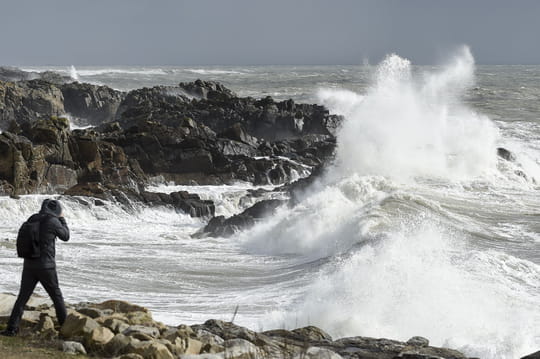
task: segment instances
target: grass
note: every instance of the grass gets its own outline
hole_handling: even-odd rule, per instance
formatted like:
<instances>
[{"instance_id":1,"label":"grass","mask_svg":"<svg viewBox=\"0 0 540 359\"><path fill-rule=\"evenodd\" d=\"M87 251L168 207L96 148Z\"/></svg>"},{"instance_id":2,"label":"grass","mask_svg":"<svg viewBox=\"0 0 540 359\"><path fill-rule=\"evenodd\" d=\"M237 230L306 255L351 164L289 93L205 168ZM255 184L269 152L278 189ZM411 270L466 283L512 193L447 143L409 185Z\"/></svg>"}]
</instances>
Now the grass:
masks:
<instances>
[{"instance_id":1,"label":"grass","mask_svg":"<svg viewBox=\"0 0 540 359\"><path fill-rule=\"evenodd\" d=\"M82 355L73 355L67 354L55 348L45 347L45 343L41 342L36 342L28 338L14 337L8 337L0 336L0 357L3 359L76 359L85 359L89 357Z\"/></svg>"},{"instance_id":2,"label":"grass","mask_svg":"<svg viewBox=\"0 0 540 359\"><path fill-rule=\"evenodd\" d=\"M56 342L52 341L44 341L43 339L35 338L31 336L27 336L23 334L13 337L0 336L0 358L5 359L88 359L88 357L83 355L72 355L64 353L57 348ZM0 330L4 330L4 325L0 325Z\"/></svg>"}]
</instances>

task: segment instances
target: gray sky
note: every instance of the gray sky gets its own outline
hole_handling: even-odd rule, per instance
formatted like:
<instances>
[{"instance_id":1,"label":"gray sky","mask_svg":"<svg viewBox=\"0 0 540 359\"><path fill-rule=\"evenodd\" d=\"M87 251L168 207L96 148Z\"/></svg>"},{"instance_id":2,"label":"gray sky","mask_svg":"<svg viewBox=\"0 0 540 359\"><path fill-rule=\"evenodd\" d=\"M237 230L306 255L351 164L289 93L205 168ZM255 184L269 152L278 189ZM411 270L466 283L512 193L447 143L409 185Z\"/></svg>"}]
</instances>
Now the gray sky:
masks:
<instances>
[{"instance_id":1,"label":"gray sky","mask_svg":"<svg viewBox=\"0 0 540 359\"><path fill-rule=\"evenodd\" d=\"M212 65L303 64L360 64L366 59L375 64L387 53L395 52L419 64L437 63L456 46L468 44L479 64L540 64L540 0L325 0L37 0L0 0L0 65Z\"/></svg>"}]
</instances>

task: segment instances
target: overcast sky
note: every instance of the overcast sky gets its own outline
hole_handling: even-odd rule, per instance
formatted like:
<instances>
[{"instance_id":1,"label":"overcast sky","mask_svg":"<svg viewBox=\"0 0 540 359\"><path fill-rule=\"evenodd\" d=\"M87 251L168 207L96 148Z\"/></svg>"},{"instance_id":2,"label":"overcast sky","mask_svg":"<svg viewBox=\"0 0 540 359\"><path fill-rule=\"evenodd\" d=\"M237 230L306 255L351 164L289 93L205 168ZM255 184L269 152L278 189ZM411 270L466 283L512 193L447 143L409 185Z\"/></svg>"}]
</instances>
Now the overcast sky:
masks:
<instances>
[{"instance_id":1,"label":"overcast sky","mask_svg":"<svg viewBox=\"0 0 540 359\"><path fill-rule=\"evenodd\" d=\"M339 0L69 0L0 0L0 65L212 65L303 64L362 64L365 60L376 64L385 54L393 52L410 59L417 64L437 64L456 46L468 44L479 64L540 64L540 0Z\"/></svg>"}]
</instances>

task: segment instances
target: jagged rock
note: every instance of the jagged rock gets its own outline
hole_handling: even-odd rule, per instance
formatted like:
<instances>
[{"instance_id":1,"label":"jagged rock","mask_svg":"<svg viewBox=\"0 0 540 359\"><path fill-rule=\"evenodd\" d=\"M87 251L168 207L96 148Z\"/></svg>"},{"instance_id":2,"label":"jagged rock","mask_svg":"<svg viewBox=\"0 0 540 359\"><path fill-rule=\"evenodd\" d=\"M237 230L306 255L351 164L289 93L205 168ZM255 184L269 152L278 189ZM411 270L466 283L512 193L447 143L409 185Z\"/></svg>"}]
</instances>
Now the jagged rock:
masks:
<instances>
[{"instance_id":1,"label":"jagged rock","mask_svg":"<svg viewBox=\"0 0 540 359\"><path fill-rule=\"evenodd\" d=\"M62 326L60 330L61 335L66 338L70 338L74 337L83 336L91 332L96 328L100 327L96 321L91 318L76 312L72 312L67 316L66 320Z\"/></svg>"},{"instance_id":2,"label":"jagged rock","mask_svg":"<svg viewBox=\"0 0 540 359\"><path fill-rule=\"evenodd\" d=\"M306 350L301 352L302 353L297 353L294 357L294 359L340 359L343 357L338 354L332 351L325 348L315 347L310 347Z\"/></svg>"},{"instance_id":3,"label":"jagged rock","mask_svg":"<svg viewBox=\"0 0 540 359\"><path fill-rule=\"evenodd\" d=\"M423 337L417 336L415 336L411 338L406 342L409 346L410 345L417 347L427 347L429 344L429 340Z\"/></svg>"},{"instance_id":4,"label":"jagged rock","mask_svg":"<svg viewBox=\"0 0 540 359\"><path fill-rule=\"evenodd\" d=\"M257 221L272 213L280 206L286 203L286 200L273 199L260 201L248 208L241 213L226 219L222 216L218 216L211 219L202 231L194 236L199 236L203 235L217 237L228 237L241 230L252 227Z\"/></svg>"},{"instance_id":5,"label":"jagged rock","mask_svg":"<svg viewBox=\"0 0 540 359\"><path fill-rule=\"evenodd\" d=\"M299 328L292 331L293 333L297 334L304 339L309 342L313 341L318 342L323 341L332 342L332 337L327 333L321 329L317 327L313 326L306 326L308 327Z\"/></svg>"},{"instance_id":6,"label":"jagged rock","mask_svg":"<svg viewBox=\"0 0 540 359\"><path fill-rule=\"evenodd\" d=\"M105 122L109 122L114 120L119 106L125 95L122 92L114 90L106 86L100 86L83 83L78 83L74 82L65 84L60 87L64 98L64 105L65 111L77 118L84 120L85 124L98 125Z\"/></svg>"},{"instance_id":7,"label":"jagged rock","mask_svg":"<svg viewBox=\"0 0 540 359\"><path fill-rule=\"evenodd\" d=\"M17 83L9 82L0 82L0 130L4 131L8 129L12 120L19 124L30 123L40 119L50 118L52 116L62 116L65 112L63 104L63 97L61 91L54 85L42 80L31 80Z\"/></svg>"},{"instance_id":8,"label":"jagged rock","mask_svg":"<svg viewBox=\"0 0 540 359\"><path fill-rule=\"evenodd\" d=\"M70 354L82 354L86 356L87 352L85 348L81 343L73 341L66 341L62 343L62 348L63 352Z\"/></svg>"}]
</instances>

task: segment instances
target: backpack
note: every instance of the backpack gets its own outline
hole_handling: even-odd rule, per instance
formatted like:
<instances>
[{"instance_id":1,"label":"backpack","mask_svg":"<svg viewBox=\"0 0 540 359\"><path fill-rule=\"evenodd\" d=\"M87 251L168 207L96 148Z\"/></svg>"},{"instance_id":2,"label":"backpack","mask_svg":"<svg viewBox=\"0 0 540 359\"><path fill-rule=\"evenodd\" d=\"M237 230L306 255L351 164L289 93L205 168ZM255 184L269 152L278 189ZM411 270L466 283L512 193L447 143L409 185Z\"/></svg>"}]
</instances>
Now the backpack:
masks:
<instances>
[{"instance_id":1,"label":"backpack","mask_svg":"<svg viewBox=\"0 0 540 359\"><path fill-rule=\"evenodd\" d=\"M40 241L39 237L41 221L25 221L21 226L18 232L16 243L18 257L25 258L40 258Z\"/></svg>"}]
</instances>

